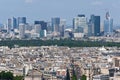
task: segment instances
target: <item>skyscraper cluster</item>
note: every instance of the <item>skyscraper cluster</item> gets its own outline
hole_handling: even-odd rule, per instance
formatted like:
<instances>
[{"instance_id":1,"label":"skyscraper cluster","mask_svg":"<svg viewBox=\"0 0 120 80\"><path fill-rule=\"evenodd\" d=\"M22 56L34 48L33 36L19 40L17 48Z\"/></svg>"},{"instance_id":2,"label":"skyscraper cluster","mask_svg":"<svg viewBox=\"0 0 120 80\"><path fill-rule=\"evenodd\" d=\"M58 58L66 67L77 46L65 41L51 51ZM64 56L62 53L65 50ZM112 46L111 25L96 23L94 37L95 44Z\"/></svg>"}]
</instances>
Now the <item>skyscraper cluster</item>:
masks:
<instances>
[{"instance_id":1,"label":"skyscraper cluster","mask_svg":"<svg viewBox=\"0 0 120 80\"><path fill-rule=\"evenodd\" d=\"M109 12L107 12L106 15L104 22L104 29L102 33L101 30L101 26L102 28L101 22L102 24L100 16L92 15L91 14L90 18L88 22L87 19L84 14L79 15L73 19L73 32L75 33L79 33L79 37L87 36L89 37L90 36L112 36L113 34L113 20L110 16ZM81 36L80 33L84 35Z\"/></svg>"},{"instance_id":2,"label":"skyscraper cluster","mask_svg":"<svg viewBox=\"0 0 120 80\"><path fill-rule=\"evenodd\" d=\"M59 18L61 17L54 17L50 19L52 20L48 22L39 20L35 20L33 24L27 22L27 18L25 17L19 17L17 18L13 17L8 19L7 21L7 25L6 25L1 28L1 34L3 39L3 37L12 38L18 38L22 39L27 38L43 38L47 37L52 38L57 37L62 38L60 37L65 38L73 38L75 37L80 38L94 36L112 36L113 32L113 20L110 16L109 12L106 12L104 23L104 29L102 33L101 30L101 22L102 24L100 17L101 16L97 16L93 14L91 15L89 21L87 18L85 15L86 14L80 14L73 18L73 22L72 25L74 26L69 26L73 28L72 29L70 28L66 25L66 20L64 19Z\"/></svg>"},{"instance_id":3,"label":"skyscraper cluster","mask_svg":"<svg viewBox=\"0 0 120 80\"><path fill-rule=\"evenodd\" d=\"M81 33L85 34L82 36L100 36L100 16L91 15L89 22L88 22L86 17L84 16L86 15L79 15L73 19L73 28L74 32Z\"/></svg>"},{"instance_id":4,"label":"skyscraper cluster","mask_svg":"<svg viewBox=\"0 0 120 80\"><path fill-rule=\"evenodd\" d=\"M47 33L50 37L61 36L63 37L64 36L64 32L66 24L66 20L65 19L61 19L58 17L51 18L51 21L49 22L47 22L39 20L35 20L33 24L27 23L27 18L25 17L17 17L19 18L11 17L13 18L9 18L7 21L7 25L3 26L1 29L2 34L0 35L3 35L2 38L4 37L11 38L20 38L18 39L31 38L29 39L34 38L40 38L47 37Z\"/></svg>"}]
</instances>

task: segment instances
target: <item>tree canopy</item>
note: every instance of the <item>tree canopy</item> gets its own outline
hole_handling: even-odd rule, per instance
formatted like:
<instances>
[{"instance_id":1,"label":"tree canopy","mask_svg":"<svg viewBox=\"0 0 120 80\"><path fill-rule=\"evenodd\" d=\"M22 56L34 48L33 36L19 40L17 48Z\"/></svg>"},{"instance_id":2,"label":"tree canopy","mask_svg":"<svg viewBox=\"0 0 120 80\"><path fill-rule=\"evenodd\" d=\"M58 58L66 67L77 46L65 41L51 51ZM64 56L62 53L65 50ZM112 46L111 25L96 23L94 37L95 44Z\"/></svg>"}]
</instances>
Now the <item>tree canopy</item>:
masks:
<instances>
[{"instance_id":1,"label":"tree canopy","mask_svg":"<svg viewBox=\"0 0 120 80\"><path fill-rule=\"evenodd\" d=\"M74 40L66 39L62 39L60 40L6 40L0 41L0 46L10 46L8 47L12 48L15 46L13 45L24 46L28 47L31 46L47 46L56 45L61 46L76 47L98 47L105 46L110 47L115 46L120 47L120 42L110 42L96 41L88 41Z\"/></svg>"},{"instance_id":2,"label":"tree canopy","mask_svg":"<svg viewBox=\"0 0 120 80\"><path fill-rule=\"evenodd\" d=\"M1 73L0 71L0 80L13 80L14 78L13 73L9 72L2 71Z\"/></svg>"},{"instance_id":3,"label":"tree canopy","mask_svg":"<svg viewBox=\"0 0 120 80\"><path fill-rule=\"evenodd\" d=\"M82 75L81 80L87 80L87 79L86 75Z\"/></svg>"},{"instance_id":4,"label":"tree canopy","mask_svg":"<svg viewBox=\"0 0 120 80\"><path fill-rule=\"evenodd\" d=\"M0 71L0 80L22 80L23 78L23 76L13 76L13 73L9 72L2 71L1 73Z\"/></svg>"}]
</instances>

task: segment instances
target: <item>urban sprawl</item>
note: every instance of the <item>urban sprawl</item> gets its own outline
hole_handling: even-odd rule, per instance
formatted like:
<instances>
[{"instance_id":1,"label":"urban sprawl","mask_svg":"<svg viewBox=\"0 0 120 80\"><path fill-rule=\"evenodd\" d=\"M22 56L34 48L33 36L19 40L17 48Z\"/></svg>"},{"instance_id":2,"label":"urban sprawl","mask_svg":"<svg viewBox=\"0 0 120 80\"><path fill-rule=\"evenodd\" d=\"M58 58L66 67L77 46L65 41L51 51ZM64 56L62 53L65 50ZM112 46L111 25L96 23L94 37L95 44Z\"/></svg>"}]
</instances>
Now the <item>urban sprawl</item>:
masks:
<instances>
[{"instance_id":1,"label":"urban sprawl","mask_svg":"<svg viewBox=\"0 0 120 80\"><path fill-rule=\"evenodd\" d=\"M29 46L27 47L14 44L15 46L11 48L10 48L6 45L0 47L0 71L9 71L13 73L13 75L23 76L24 80L84 80L83 78L83 77L87 78L85 80L120 80L120 48L117 46L111 47L103 46L105 45L98 47L79 47L59 46L55 45L47 46ZM119 28L115 29L114 27L113 20L110 15L109 12L106 12L105 17L103 24L100 23L102 23L100 17L101 16L91 15L89 21L84 14L80 14L77 16L73 18L73 22L72 26L68 26L66 23L67 21L58 17L51 18L51 21L47 22L38 20L34 21L34 24L31 24L27 23L27 19L26 17L10 18L7 20L7 24L1 25L0 28L0 39L1 41L12 40L43 40L54 40L59 40L64 39L69 40L77 40L88 41L115 42L119 42L120 40L120 30Z\"/></svg>"}]
</instances>

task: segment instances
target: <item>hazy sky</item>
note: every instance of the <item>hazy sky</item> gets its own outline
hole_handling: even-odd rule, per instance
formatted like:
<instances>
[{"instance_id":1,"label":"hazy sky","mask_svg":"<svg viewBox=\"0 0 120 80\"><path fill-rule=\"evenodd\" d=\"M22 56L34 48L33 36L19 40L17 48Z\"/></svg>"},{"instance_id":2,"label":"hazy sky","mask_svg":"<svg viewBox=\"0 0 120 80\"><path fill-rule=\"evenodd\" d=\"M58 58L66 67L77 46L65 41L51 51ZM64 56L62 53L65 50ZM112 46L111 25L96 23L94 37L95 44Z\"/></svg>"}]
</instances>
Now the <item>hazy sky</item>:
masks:
<instances>
[{"instance_id":1,"label":"hazy sky","mask_svg":"<svg viewBox=\"0 0 120 80\"><path fill-rule=\"evenodd\" d=\"M120 23L120 0L0 0L0 22L3 23L4 23L8 20L6 19L15 16L15 17L22 16L26 16L28 21L29 22L33 22L35 20L43 20L47 21L51 20L51 17L57 17L57 16L67 20L69 25L70 23L71 21L72 23L72 18L78 15L79 14L86 14L86 15L89 19L90 14L100 15L102 19L102 21L105 17L106 10L107 11L109 11L111 16L112 17L114 18L114 22L116 25L116 23L120 24L119 21Z\"/></svg>"}]
</instances>

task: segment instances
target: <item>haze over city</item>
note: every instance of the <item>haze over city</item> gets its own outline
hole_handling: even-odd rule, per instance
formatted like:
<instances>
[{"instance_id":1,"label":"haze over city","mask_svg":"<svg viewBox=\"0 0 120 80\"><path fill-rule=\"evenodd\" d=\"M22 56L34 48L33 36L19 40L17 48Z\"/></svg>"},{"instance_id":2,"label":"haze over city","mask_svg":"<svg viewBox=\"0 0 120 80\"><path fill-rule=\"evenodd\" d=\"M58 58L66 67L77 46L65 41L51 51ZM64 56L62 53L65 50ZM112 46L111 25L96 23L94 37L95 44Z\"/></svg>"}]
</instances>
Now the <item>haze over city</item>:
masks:
<instances>
[{"instance_id":1,"label":"haze over city","mask_svg":"<svg viewBox=\"0 0 120 80\"><path fill-rule=\"evenodd\" d=\"M67 24L69 24L71 25L73 17L74 17L79 14L85 14L88 19L91 14L99 15L101 16L101 20L103 20L105 19L105 15L106 11L109 11L111 16L114 20L114 24L119 24L119 18L120 10L119 12L120 6L119 8L120 2L119 0L114 1L116 0L1 0L0 3L0 23L6 23L7 19L14 16L16 17L23 16L27 17L28 22L33 22L35 20L43 20L50 21L51 17L59 17L63 18L67 20Z\"/></svg>"},{"instance_id":2,"label":"haze over city","mask_svg":"<svg viewBox=\"0 0 120 80\"><path fill-rule=\"evenodd\" d=\"M120 6L120 0L63 0L0 0L0 80L120 80L120 22L120 9L119 4Z\"/></svg>"}]
</instances>

